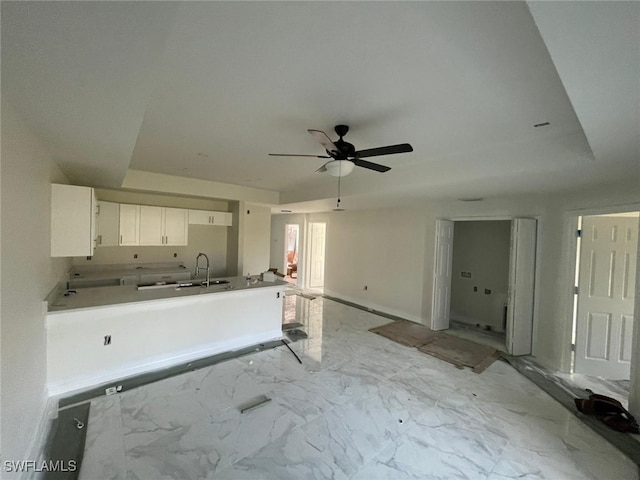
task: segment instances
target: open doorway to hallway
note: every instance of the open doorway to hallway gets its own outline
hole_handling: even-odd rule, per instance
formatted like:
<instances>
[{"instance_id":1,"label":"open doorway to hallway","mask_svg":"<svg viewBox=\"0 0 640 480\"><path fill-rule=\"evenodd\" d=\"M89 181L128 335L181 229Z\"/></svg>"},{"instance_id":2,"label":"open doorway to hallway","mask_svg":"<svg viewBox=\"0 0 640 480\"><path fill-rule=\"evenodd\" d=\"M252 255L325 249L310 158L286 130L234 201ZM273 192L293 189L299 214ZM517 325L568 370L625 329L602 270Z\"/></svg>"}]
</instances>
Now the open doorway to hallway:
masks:
<instances>
[{"instance_id":1,"label":"open doorway to hallway","mask_svg":"<svg viewBox=\"0 0 640 480\"><path fill-rule=\"evenodd\" d=\"M617 392L628 396L633 338L633 328L639 211L587 216L578 217L579 228L576 236L576 264L572 337L572 371L576 382L595 383L600 387L604 385Z\"/></svg>"}]
</instances>

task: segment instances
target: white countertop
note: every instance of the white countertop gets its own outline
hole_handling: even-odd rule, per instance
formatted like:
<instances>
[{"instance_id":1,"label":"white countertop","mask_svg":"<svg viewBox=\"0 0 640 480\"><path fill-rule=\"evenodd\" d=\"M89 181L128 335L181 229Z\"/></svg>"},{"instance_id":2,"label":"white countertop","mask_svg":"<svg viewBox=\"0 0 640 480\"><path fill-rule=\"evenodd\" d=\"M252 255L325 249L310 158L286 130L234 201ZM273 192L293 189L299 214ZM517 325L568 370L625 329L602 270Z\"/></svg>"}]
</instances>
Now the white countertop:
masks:
<instances>
[{"instance_id":1,"label":"white countertop","mask_svg":"<svg viewBox=\"0 0 640 480\"><path fill-rule=\"evenodd\" d=\"M71 310L89 309L138 302L142 302L207 294L216 294L229 293L238 291L271 287L278 287L282 288L288 284L280 279L273 282L261 281L254 277L249 281L244 277L222 277L214 280L227 280L231 283L219 285L212 285L208 287L164 288L145 290L138 290L136 285L113 286L77 289L75 294L65 295L66 290L62 290L60 294L53 297L48 305L48 315Z\"/></svg>"}]
</instances>

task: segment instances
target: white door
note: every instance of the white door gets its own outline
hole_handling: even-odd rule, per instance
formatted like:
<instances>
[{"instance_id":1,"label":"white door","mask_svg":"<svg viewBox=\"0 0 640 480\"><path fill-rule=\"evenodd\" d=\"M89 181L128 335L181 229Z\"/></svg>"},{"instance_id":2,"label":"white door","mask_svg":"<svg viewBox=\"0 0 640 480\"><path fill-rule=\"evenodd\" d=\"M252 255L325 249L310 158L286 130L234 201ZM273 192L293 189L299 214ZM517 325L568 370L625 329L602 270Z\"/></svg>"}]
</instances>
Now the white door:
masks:
<instances>
[{"instance_id":1,"label":"white door","mask_svg":"<svg viewBox=\"0 0 640 480\"><path fill-rule=\"evenodd\" d=\"M325 251L325 245L326 223L310 223L310 230L311 236L310 240L311 248L310 264L309 287L314 288L323 287L324 283Z\"/></svg>"},{"instance_id":2,"label":"white door","mask_svg":"<svg viewBox=\"0 0 640 480\"><path fill-rule=\"evenodd\" d=\"M510 260L510 271L507 314L506 343L507 351L512 355L527 355L531 353L533 321L534 290L535 280L536 225L536 220L523 218L512 220Z\"/></svg>"},{"instance_id":3,"label":"white door","mask_svg":"<svg viewBox=\"0 0 640 480\"><path fill-rule=\"evenodd\" d=\"M432 330L441 330L449 328L452 264L453 242L454 222L446 220L436 220L436 235L434 275L431 327Z\"/></svg>"},{"instance_id":4,"label":"white door","mask_svg":"<svg viewBox=\"0 0 640 480\"><path fill-rule=\"evenodd\" d=\"M585 216L583 222L579 264L575 368L575 372L617 380L625 380L630 378L630 366L632 342L637 249L638 217L608 216Z\"/></svg>"}]
</instances>

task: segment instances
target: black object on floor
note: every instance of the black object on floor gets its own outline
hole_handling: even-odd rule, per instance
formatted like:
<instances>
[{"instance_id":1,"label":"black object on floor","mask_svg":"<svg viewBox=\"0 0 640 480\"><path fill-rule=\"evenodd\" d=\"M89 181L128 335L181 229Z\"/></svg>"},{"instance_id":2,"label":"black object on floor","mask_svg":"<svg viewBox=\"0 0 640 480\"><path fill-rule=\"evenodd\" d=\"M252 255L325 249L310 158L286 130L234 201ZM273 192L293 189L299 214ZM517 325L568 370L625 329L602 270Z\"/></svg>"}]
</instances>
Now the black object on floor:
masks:
<instances>
[{"instance_id":1,"label":"black object on floor","mask_svg":"<svg viewBox=\"0 0 640 480\"><path fill-rule=\"evenodd\" d=\"M53 421L51 432L45 453L47 469L42 477L47 480L53 479L58 480L74 480L78 478L84 453L88 420L90 408L90 403L86 403L59 411L58 418Z\"/></svg>"},{"instance_id":2,"label":"black object on floor","mask_svg":"<svg viewBox=\"0 0 640 480\"><path fill-rule=\"evenodd\" d=\"M264 395L260 395L251 401L244 404L239 407L241 413L245 413L255 409L266 404L272 400Z\"/></svg>"},{"instance_id":3,"label":"black object on floor","mask_svg":"<svg viewBox=\"0 0 640 480\"><path fill-rule=\"evenodd\" d=\"M581 413L594 416L610 428L620 432L637 434L640 433L638 424L635 419L623 406L618 400L606 396L593 393L591 390L586 390L590 395L588 399L578 398L574 399L576 406Z\"/></svg>"},{"instance_id":4,"label":"black object on floor","mask_svg":"<svg viewBox=\"0 0 640 480\"><path fill-rule=\"evenodd\" d=\"M574 400L575 396L557 384L547 378L541 373L532 368L521 358L503 354L502 359L510 364L522 374L542 389L560 403L577 417L585 424L601 436L634 462L640 466L640 442L631 437L631 434L618 432L612 430L594 417L582 413L577 410ZM536 368L542 372L544 368L536 366Z\"/></svg>"},{"instance_id":5,"label":"black object on floor","mask_svg":"<svg viewBox=\"0 0 640 480\"><path fill-rule=\"evenodd\" d=\"M285 340L283 338L282 342L289 350L295 357L298 361L301 365L302 363L302 362L295 352L294 352Z\"/></svg>"}]
</instances>

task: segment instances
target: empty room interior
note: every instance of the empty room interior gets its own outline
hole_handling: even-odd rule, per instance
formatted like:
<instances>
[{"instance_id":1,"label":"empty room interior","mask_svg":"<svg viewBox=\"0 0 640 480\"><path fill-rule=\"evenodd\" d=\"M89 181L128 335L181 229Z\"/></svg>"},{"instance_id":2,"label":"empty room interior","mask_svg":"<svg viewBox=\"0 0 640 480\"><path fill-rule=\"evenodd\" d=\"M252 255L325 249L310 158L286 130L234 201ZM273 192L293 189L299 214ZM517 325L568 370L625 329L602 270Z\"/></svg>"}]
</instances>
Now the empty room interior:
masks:
<instances>
[{"instance_id":1,"label":"empty room interior","mask_svg":"<svg viewBox=\"0 0 640 480\"><path fill-rule=\"evenodd\" d=\"M640 189L640 2L568 2L295 2L66 2L1 1L0 321L0 478L160 479L401 479L639 479L640 440L633 417L640 418L639 235ZM590 394L606 395L607 415L592 407Z\"/></svg>"}]
</instances>

